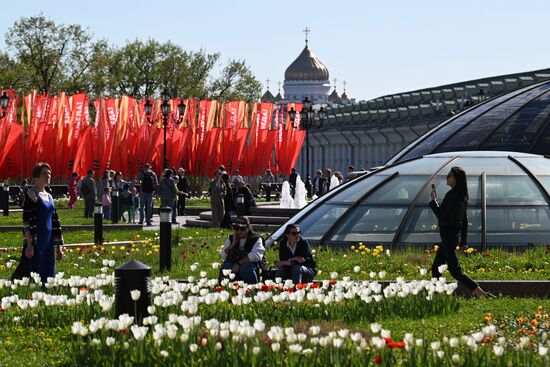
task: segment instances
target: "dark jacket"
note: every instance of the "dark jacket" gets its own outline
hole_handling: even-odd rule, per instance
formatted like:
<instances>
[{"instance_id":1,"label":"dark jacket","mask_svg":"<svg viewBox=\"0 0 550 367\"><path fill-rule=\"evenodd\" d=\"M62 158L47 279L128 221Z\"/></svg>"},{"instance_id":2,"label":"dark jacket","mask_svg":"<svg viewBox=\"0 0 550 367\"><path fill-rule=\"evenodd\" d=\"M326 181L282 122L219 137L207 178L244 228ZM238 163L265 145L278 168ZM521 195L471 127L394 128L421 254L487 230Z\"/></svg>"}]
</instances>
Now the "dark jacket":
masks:
<instances>
[{"instance_id":1,"label":"dark jacket","mask_svg":"<svg viewBox=\"0 0 550 367\"><path fill-rule=\"evenodd\" d=\"M279 260L285 261L296 256L302 257L305 259L305 263L299 264L316 270L316 263L312 255L310 247L308 241L300 237L295 249L294 255L288 246L288 241L286 237L279 242Z\"/></svg>"},{"instance_id":2,"label":"dark jacket","mask_svg":"<svg viewBox=\"0 0 550 367\"><path fill-rule=\"evenodd\" d=\"M179 179L177 185L178 190L183 192L188 193L189 189L188 190L188 185L187 181L186 176L184 176L178 175Z\"/></svg>"},{"instance_id":3,"label":"dark jacket","mask_svg":"<svg viewBox=\"0 0 550 367\"><path fill-rule=\"evenodd\" d=\"M239 246L237 246L230 251L227 257L227 259L233 262L237 262L248 255L254 246L254 245L260 237L259 233L254 232L250 232L244 246L243 247L243 251L240 250ZM265 254L262 260L258 264L261 270L265 272L266 266ZM233 240L233 235L229 235L229 240L232 244Z\"/></svg>"},{"instance_id":4,"label":"dark jacket","mask_svg":"<svg viewBox=\"0 0 550 367\"><path fill-rule=\"evenodd\" d=\"M438 204L437 201L432 200L429 204L438 219L438 224L440 228L452 227L460 229L461 233L461 244L466 244L468 221L466 207L467 205L464 198L455 187L447 192L441 204Z\"/></svg>"},{"instance_id":5,"label":"dark jacket","mask_svg":"<svg viewBox=\"0 0 550 367\"><path fill-rule=\"evenodd\" d=\"M298 174L295 172L294 172L290 174L289 179L289 184L291 187L295 187L296 185L297 178Z\"/></svg>"}]
</instances>

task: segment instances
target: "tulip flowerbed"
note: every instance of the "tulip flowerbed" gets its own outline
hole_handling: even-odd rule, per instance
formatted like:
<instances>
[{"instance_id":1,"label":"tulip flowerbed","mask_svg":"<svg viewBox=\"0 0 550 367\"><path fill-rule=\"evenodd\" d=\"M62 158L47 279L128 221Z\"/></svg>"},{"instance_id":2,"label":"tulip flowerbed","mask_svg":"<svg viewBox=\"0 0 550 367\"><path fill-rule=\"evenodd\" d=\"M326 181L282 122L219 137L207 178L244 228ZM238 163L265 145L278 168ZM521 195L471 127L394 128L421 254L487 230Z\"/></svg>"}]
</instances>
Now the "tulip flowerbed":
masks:
<instances>
[{"instance_id":1,"label":"tulip flowerbed","mask_svg":"<svg viewBox=\"0 0 550 367\"><path fill-rule=\"evenodd\" d=\"M148 309L148 315L139 321L125 314L115 319L113 309L114 278L111 272L114 262L107 260L104 265L110 271L91 277L74 276L66 278L61 273L41 288L36 277L14 282L0 279L0 322L3 332L0 355L4 364L13 364L9 352L27 347L5 337L6 330L14 330L19 333L44 333L41 339L62 350L63 355L45 364L82 365L161 365L234 366L240 364L263 365L328 365L351 366L376 365L390 366L489 365L548 365L549 330L548 305L533 308L531 314L524 312L520 315L509 314L484 313L475 327L459 335L431 335L416 328L413 332L393 331L383 325L385 321L422 324L456 317L464 301L451 295L457 284L447 282L444 278L409 282L399 279L384 288L376 281L354 281L336 278L319 283L294 285L290 282L268 282L251 286L231 280L231 274L219 284L216 278L192 277L185 282L178 282L166 277L153 278L151 285L152 304ZM16 357L24 364L32 361L35 348L31 348L28 355ZM142 296L139 292L131 292L135 302Z\"/></svg>"},{"instance_id":2,"label":"tulip flowerbed","mask_svg":"<svg viewBox=\"0 0 550 367\"><path fill-rule=\"evenodd\" d=\"M332 272L338 273L341 277L348 276L353 280L370 280L382 274L391 279L402 277L408 280L417 279L429 279L431 275L430 267L435 255L435 248L430 249L406 248L392 251L382 246L371 248L358 244L353 248L346 250L338 250L313 248L319 271L318 279L329 279ZM58 270L68 275L91 275L99 273L103 268L102 259L114 259L119 266L130 259L136 259L151 266L155 275L161 275L158 271L159 246L157 233L150 231L117 231L103 233L109 241L129 240L133 242L120 246L84 246L65 249L65 259L57 264ZM460 262L464 271L475 279L550 279L550 249L540 246L523 251L512 251L497 249L491 249L486 252L481 252L471 248L459 251ZM206 276L213 278L218 277L218 270L212 268L209 264L221 261L219 255L222 246L230 231L217 229L181 229L173 232L174 245L172 251L173 264L170 277L181 279L198 275L200 271L206 271ZM3 239L0 232L0 246L12 249L0 251L0 277L8 278L20 256L21 233L12 233L11 237ZM93 233L89 231L76 233L69 232L64 235L67 243L83 242L93 240ZM268 264L274 264L278 256L277 247L265 251Z\"/></svg>"}]
</instances>

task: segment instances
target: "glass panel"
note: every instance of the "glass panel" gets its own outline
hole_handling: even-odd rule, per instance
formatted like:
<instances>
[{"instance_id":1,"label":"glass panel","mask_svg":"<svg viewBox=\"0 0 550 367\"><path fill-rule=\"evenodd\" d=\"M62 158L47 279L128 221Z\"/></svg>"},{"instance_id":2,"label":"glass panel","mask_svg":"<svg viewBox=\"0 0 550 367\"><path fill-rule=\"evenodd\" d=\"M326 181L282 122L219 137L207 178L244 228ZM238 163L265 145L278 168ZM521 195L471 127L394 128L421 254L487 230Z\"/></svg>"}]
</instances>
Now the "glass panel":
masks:
<instances>
[{"instance_id":1,"label":"glass panel","mask_svg":"<svg viewBox=\"0 0 550 367\"><path fill-rule=\"evenodd\" d=\"M514 98L510 98L494 108L489 110L478 118L473 121L460 131L453 135L443 144L438 149L438 151L452 151L456 148L463 149L481 150L484 142L493 136L494 132L499 130L504 122L521 112L526 104L539 97L541 93L545 93L550 87L547 83L531 90L527 90L521 95Z\"/></svg>"},{"instance_id":2,"label":"glass panel","mask_svg":"<svg viewBox=\"0 0 550 367\"><path fill-rule=\"evenodd\" d=\"M488 233L503 232L526 232L546 230L550 230L550 213L548 207L524 207L520 208L487 208L487 225Z\"/></svg>"},{"instance_id":3,"label":"glass panel","mask_svg":"<svg viewBox=\"0 0 550 367\"><path fill-rule=\"evenodd\" d=\"M326 203L333 203L338 202L353 203L357 201L357 200L378 183L388 177L386 176L374 175L363 179L357 182L352 185L345 188L341 191L336 194L332 197L328 199Z\"/></svg>"},{"instance_id":4,"label":"glass panel","mask_svg":"<svg viewBox=\"0 0 550 367\"><path fill-rule=\"evenodd\" d=\"M398 171L400 175L417 174L426 174L430 175L436 172L443 165L451 159L449 158L433 158L427 157L425 158L419 159L409 162L401 164L387 169L382 173L390 175L397 171Z\"/></svg>"},{"instance_id":5,"label":"glass panel","mask_svg":"<svg viewBox=\"0 0 550 367\"><path fill-rule=\"evenodd\" d=\"M299 222L302 236L308 239L315 240L320 240L321 238L329 229L333 225L337 219L343 215L345 211L349 209L350 205L335 205L325 204L320 206L304 219Z\"/></svg>"},{"instance_id":6,"label":"glass panel","mask_svg":"<svg viewBox=\"0 0 550 367\"><path fill-rule=\"evenodd\" d=\"M515 204L544 205L546 202L542 194L530 177L525 175L526 176L487 176L486 181L487 205Z\"/></svg>"},{"instance_id":7,"label":"glass panel","mask_svg":"<svg viewBox=\"0 0 550 367\"><path fill-rule=\"evenodd\" d=\"M538 176L538 178L541 182L542 184L545 188L548 193L550 193L550 176Z\"/></svg>"},{"instance_id":8,"label":"glass panel","mask_svg":"<svg viewBox=\"0 0 550 367\"><path fill-rule=\"evenodd\" d=\"M501 96L488 101L476 107L457 116L451 118L452 120L438 130L410 149L400 160L402 160L429 154L434 152L436 147L448 137L453 136L462 127L472 123L476 123L476 118L491 109L510 98L519 95L525 91L522 89ZM455 150L465 150L463 149L452 149Z\"/></svg>"},{"instance_id":9,"label":"glass panel","mask_svg":"<svg viewBox=\"0 0 550 367\"><path fill-rule=\"evenodd\" d=\"M469 204L472 205L477 205L481 204L481 176L468 175L467 182L470 199ZM432 182L435 184L438 201L441 202L447 192L451 189L446 183L446 171L445 175L436 176ZM430 193L431 191L431 182L424 190L418 201L420 204L424 203L428 203L431 199Z\"/></svg>"},{"instance_id":10,"label":"glass panel","mask_svg":"<svg viewBox=\"0 0 550 367\"><path fill-rule=\"evenodd\" d=\"M550 93L545 92L542 96L538 97L522 107L522 108L495 131L487 142L482 145L482 149L493 149L513 151L526 151L531 144L542 125L545 123L550 112Z\"/></svg>"},{"instance_id":11,"label":"glass panel","mask_svg":"<svg viewBox=\"0 0 550 367\"><path fill-rule=\"evenodd\" d=\"M403 245L411 243L421 243L428 244L439 243L441 239L438 231L437 220L430 207L422 206L414 209L413 213L403 230L401 237L398 242ZM468 244L481 244L481 208L468 208L467 211L469 225L468 228Z\"/></svg>"},{"instance_id":12,"label":"glass panel","mask_svg":"<svg viewBox=\"0 0 550 367\"><path fill-rule=\"evenodd\" d=\"M427 176L399 176L384 185L366 198L366 203L371 204L392 204L405 205L411 203L421 188L426 182L428 178Z\"/></svg>"},{"instance_id":13,"label":"glass panel","mask_svg":"<svg viewBox=\"0 0 550 367\"><path fill-rule=\"evenodd\" d=\"M494 157L490 158L476 158L472 157L470 158L459 158L453 162L452 166L458 166L463 168L467 175L479 175L484 172L488 175L492 174L505 175L523 175L525 174L522 169L513 162L507 158L498 158Z\"/></svg>"},{"instance_id":14,"label":"glass panel","mask_svg":"<svg viewBox=\"0 0 550 367\"><path fill-rule=\"evenodd\" d=\"M518 158L518 162L519 161L531 172L536 175L550 175L550 159L540 157L542 158Z\"/></svg>"},{"instance_id":15,"label":"glass panel","mask_svg":"<svg viewBox=\"0 0 550 367\"><path fill-rule=\"evenodd\" d=\"M340 224L335 233L329 241L336 241L359 242L391 242L400 223L404 216L407 209L406 207L389 208L375 207L364 205L360 205Z\"/></svg>"}]
</instances>

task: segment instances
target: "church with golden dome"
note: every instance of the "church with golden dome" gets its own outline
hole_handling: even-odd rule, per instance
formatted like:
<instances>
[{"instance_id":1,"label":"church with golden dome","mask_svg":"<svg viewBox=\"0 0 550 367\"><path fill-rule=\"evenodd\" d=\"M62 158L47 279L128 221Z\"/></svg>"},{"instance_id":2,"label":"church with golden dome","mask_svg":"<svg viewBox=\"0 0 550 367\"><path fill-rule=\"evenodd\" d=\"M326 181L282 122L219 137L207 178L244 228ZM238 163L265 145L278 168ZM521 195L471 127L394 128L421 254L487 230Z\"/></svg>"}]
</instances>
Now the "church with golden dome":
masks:
<instances>
[{"instance_id":1,"label":"church with golden dome","mask_svg":"<svg viewBox=\"0 0 550 367\"><path fill-rule=\"evenodd\" d=\"M317 120L313 127L309 129L309 159L310 175L318 169L331 168L335 171L346 172L348 165L354 165L356 169L368 169L382 165L413 142L451 117L469 109L482 102L509 92L550 79L550 68L504 75L493 76L382 96L369 100L356 101L348 96L345 86L342 95L338 94L335 82L331 91L328 68L317 58L309 47L306 28L306 44L300 55L286 68L283 86L284 96L279 92L275 97L268 89L261 100L279 103L302 102L306 96L315 104L325 105L327 117L322 121ZM304 143L296 168L302 177L306 176L306 145Z\"/></svg>"}]
</instances>

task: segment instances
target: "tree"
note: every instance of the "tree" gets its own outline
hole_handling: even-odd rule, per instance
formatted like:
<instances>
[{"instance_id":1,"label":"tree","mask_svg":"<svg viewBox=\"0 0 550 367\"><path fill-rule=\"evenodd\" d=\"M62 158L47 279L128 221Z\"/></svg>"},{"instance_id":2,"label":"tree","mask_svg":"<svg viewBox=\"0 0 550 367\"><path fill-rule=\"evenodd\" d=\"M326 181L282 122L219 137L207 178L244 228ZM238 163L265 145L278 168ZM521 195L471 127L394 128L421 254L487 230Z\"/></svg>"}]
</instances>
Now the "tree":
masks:
<instances>
[{"instance_id":1,"label":"tree","mask_svg":"<svg viewBox=\"0 0 550 367\"><path fill-rule=\"evenodd\" d=\"M47 91L58 92L81 78L89 66L88 60L92 46L91 35L87 30L76 24L70 25L59 25L42 15L23 17L14 23L6 35L5 41L9 51L13 51L16 58L26 72L30 83L28 87L42 89Z\"/></svg>"},{"instance_id":2,"label":"tree","mask_svg":"<svg viewBox=\"0 0 550 367\"><path fill-rule=\"evenodd\" d=\"M249 101L254 101L259 99L261 91L262 85L254 76L243 60L230 60L228 64L223 70L220 77L215 80L210 87L213 98L219 99L234 100L241 99Z\"/></svg>"}]
</instances>

